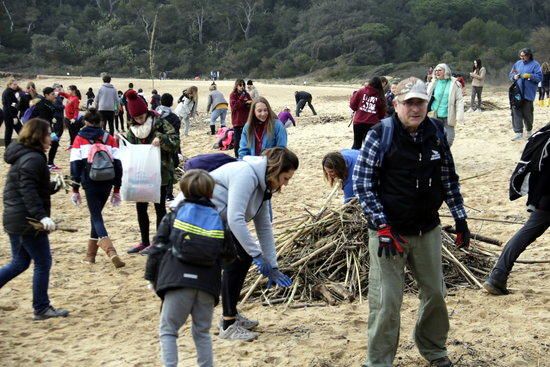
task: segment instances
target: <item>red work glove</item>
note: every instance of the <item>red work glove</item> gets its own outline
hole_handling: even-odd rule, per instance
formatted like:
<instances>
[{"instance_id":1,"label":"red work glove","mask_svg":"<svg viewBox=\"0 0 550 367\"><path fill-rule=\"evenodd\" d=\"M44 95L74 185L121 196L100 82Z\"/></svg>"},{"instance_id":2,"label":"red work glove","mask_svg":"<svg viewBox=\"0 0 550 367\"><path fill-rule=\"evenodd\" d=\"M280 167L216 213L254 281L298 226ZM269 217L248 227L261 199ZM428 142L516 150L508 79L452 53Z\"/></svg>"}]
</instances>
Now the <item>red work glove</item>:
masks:
<instances>
[{"instance_id":1,"label":"red work glove","mask_svg":"<svg viewBox=\"0 0 550 367\"><path fill-rule=\"evenodd\" d=\"M456 234L455 245L459 248L466 248L469 246L471 235L467 223L465 219L460 219L455 221Z\"/></svg>"},{"instance_id":2,"label":"red work glove","mask_svg":"<svg viewBox=\"0 0 550 367\"><path fill-rule=\"evenodd\" d=\"M389 255L396 256L398 252L400 256L403 256L404 250L402 245L408 243L408 241L402 237L392 229L390 225L383 225L379 227L377 232L379 240L378 257L381 257L384 252L387 259L391 256Z\"/></svg>"}]
</instances>

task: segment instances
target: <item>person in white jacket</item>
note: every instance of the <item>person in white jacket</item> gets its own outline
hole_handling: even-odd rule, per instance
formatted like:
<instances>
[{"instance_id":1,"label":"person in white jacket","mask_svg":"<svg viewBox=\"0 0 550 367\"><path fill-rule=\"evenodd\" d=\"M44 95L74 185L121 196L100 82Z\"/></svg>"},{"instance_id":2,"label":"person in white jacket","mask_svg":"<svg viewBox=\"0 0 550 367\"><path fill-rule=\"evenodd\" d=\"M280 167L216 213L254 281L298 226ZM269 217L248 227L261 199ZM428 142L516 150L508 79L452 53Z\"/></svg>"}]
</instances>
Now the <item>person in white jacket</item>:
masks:
<instances>
[{"instance_id":1,"label":"person in white jacket","mask_svg":"<svg viewBox=\"0 0 550 367\"><path fill-rule=\"evenodd\" d=\"M185 90L182 95L178 101L178 104L174 112L181 119L184 124L184 135L188 136L189 131L190 127L190 119L197 115L198 93L198 89L196 86L192 86Z\"/></svg>"},{"instance_id":2,"label":"person in white jacket","mask_svg":"<svg viewBox=\"0 0 550 367\"><path fill-rule=\"evenodd\" d=\"M452 146L455 136L455 127L457 123L462 123L464 119L464 106L461 83L451 75L451 70L448 65L443 63L437 65L434 69L434 77L428 86L428 94L433 98L430 107L434 117L440 120L444 123L446 133L449 146Z\"/></svg>"},{"instance_id":3,"label":"person in white jacket","mask_svg":"<svg viewBox=\"0 0 550 367\"><path fill-rule=\"evenodd\" d=\"M219 337L223 339L240 340L254 340L259 334L252 331L260 322L254 320L250 320L237 310L237 305L243 285L251 264L255 264L260 273L268 278L268 286L272 284L288 288L293 281L278 270L275 241L273 234L269 203L272 193L278 191L289 182L299 165L299 161L296 155L286 148L277 147L265 150L262 156L246 156L243 160L225 164L210 173L216 182L212 200L231 232L236 252L236 259L223 267L222 282L222 299L223 311ZM248 221L253 221L258 239L254 238L247 226ZM184 197L180 193L171 206L175 208Z\"/></svg>"}]
</instances>

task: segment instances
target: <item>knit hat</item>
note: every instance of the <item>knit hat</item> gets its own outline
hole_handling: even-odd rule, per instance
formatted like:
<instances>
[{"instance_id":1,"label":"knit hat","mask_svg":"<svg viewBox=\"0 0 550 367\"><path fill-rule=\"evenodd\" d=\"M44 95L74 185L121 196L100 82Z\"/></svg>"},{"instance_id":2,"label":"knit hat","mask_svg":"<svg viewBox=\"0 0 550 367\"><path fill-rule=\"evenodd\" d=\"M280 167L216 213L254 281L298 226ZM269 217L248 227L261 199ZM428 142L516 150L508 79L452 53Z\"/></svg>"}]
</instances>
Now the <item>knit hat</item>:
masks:
<instances>
[{"instance_id":1,"label":"knit hat","mask_svg":"<svg viewBox=\"0 0 550 367\"><path fill-rule=\"evenodd\" d=\"M131 89L125 92L125 96L127 101L127 105L128 111L131 117L134 117L142 115L148 112L148 108L146 102L144 102L142 98L140 98L135 90Z\"/></svg>"}]
</instances>

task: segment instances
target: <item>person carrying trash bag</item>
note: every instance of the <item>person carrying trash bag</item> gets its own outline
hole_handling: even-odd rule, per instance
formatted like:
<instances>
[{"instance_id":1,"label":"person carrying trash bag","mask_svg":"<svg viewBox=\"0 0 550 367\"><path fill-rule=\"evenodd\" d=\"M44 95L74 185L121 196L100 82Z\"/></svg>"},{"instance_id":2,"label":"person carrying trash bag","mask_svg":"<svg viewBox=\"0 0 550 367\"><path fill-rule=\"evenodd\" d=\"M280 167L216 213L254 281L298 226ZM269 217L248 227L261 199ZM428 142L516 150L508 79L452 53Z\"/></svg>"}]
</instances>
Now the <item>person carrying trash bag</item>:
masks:
<instances>
[{"instance_id":1,"label":"person carrying trash bag","mask_svg":"<svg viewBox=\"0 0 550 367\"><path fill-rule=\"evenodd\" d=\"M177 152L180 142L179 136L173 126L167 121L161 118L153 111L149 111L147 107L147 103L139 97L136 91L132 89L125 93L127 102L127 106L131 119L126 137L129 143L134 144L152 144L153 146L160 147L161 155L161 175L160 198L159 202L154 204L156 215L156 229L159 225L166 212L165 202L168 185L174 180L174 168L173 155ZM140 253L150 246L149 229L150 223L147 211L148 202L137 202L136 207L141 237L141 242L133 246L127 251L129 254ZM148 254L146 250L142 255Z\"/></svg>"}]
</instances>

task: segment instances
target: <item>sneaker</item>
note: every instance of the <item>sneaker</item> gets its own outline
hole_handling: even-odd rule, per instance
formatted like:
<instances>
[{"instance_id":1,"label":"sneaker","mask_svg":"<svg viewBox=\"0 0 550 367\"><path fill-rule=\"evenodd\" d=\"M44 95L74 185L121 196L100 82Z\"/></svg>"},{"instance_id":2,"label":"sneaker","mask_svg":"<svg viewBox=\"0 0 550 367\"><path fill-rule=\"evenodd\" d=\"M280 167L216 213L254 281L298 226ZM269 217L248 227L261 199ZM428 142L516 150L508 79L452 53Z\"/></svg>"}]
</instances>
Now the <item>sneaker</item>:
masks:
<instances>
[{"instance_id":1,"label":"sneaker","mask_svg":"<svg viewBox=\"0 0 550 367\"><path fill-rule=\"evenodd\" d=\"M128 255L129 254L134 254L139 253L143 250L149 246L143 243L140 243L127 250Z\"/></svg>"},{"instance_id":2,"label":"sneaker","mask_svg":"<svg viewBox=\"0 0 550 367\"><path fill-rule=\"evenodd\" d=\"M529 139L532 135L532 131L526 131L525 138L525 139Z\"/></svg>"},{"instance_id":3,"label":"sneaker","mask_svg":"<svg viewBox=\"0 0 550 367\"><path fill-rule=\"evenodd\" d=\"M259 321L255 320L251 320L246 317L243 314L239 313L236 316L236 323L240 325L242 327L248 330L252 330L258 326L259 325Z\"/></svg>"},{"instance_id":4,"label":"sneaker","mask_svg":"<svg viewBox=\"0 0 550 367\"><path fill-rule=\"evenodd\" d=\"M139 252L140 255L145 256L149 255L153 247L153 245L149 245Z\"/></svg>"},{"instance_id":5,"label":"sneaker","mask_svg":"<svg viewBox=\"0 0 550 367\"><path fill-rule=\"evenodd\" d=\"M169 196L167 196L165 200L166 202L170 202L174 200L175 199L173 195Z\"/></svg>"},{"instance_id":6,"label":"sneaker","mask_svg":"<svg viewBox=\"0 0 550 367\"><path fill-rule=\"evenodd\" d=\"M62 317L66 317L69 315L69 311L68 311L64 309L56 309L52 306L49 306L46 310L38 314L34 313L34 320L45 320L51 318Z\"/></svg>"},{"instance_id":7,"label":"sneaker","mask_svg":"<svg viewBox=\"0 0 550 367\"><path fill-rule=\"evenodd\" d=\"M522 134L520 133L516 133L516 135L510 140L513 141L517 141L522 139Z\"/></svg>"},{"instance_id":8,"label":"sneaker","mask_svg":"<svg viewBox=\"0 0 550 367\"><path fill-rule=\"evenodd\" d=\"M483 288L490 294L499 296L500 295L505 295L509 294L509 292L505 284L502 283L497 281L490 277L489 276L483 284Z\"/></svg>"},{"instance_id":9,"label":"sneaker","mask_svg":"<svg viewBox=\"0 0 550 367\"><path fill-rule=\"evenodd\" d=\"M258 333L250 331L244 328L236 323L234 323L224 330L221 326L219 336L222 339L235 340L250 341L254 340L258 337Z\"/></svg>"},{"instance_id":10,"label":"sneaker","mask_svg":"<svg viewBox=\"0 0 550 367\"><path fill-rule=\"evenodd\" d=\"M430 366L443 367L452 367L453 365L453 364L450 359L446 356L441 358L440 358L430 361Z\"/></svg>"},{"instance_id":11,"label":"sneaker","mask_svg":"<svg viewBox=\"0 0 550 367\"><path fill-rule=\"evenodd\" d=\"M52 165L48 165L48 169L51 171L61 170L60 169L60 168L54 164L50 164Z\"/></svg>"}]
</instances>

